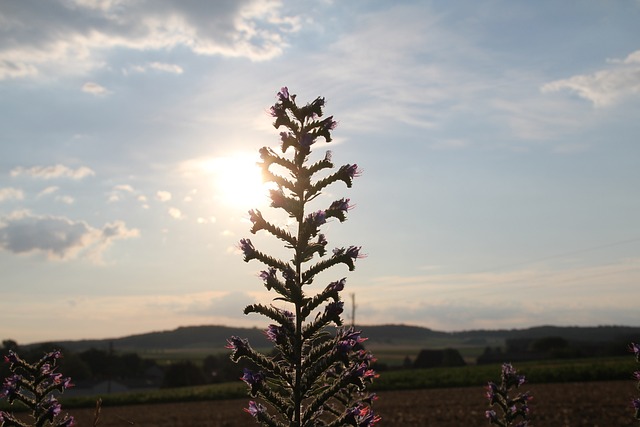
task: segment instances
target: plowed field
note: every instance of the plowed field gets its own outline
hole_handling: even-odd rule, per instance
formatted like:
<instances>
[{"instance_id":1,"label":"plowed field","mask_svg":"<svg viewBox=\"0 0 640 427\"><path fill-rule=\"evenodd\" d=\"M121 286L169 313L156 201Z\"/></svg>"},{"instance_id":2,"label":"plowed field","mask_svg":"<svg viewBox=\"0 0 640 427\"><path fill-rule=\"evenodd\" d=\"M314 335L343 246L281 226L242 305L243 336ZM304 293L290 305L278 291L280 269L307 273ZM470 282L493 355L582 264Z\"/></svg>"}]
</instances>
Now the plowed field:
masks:
<instances>
[{"instance_id":1,"label":"plowed field","mask_svg":"<svg viewBox=\"0 0 640 427\"><path fill-rule=\"evenodd\" d=\"M534 399L531 404L533 425L541 427L632 427L638 427L639 422L633 418L633 411L630 404L631 399L639 394L633 381L616 381L610 382L576 383L529 385L522 388L532 392ZM486 427L490 424L484 417L487 404L482 387L379 392L380 399L375 403L375 411L384 418L378 425L389 427L433 426L438 427ZM108 407L103 408L99 426L105 427L129 425L151 427L240 427L256 425L252 418L242 410L246 406L248 399L238 400ZM75 416L79 426L93 426L93 409L73 409L68 412Z\"/></svg>"}]
</instances>

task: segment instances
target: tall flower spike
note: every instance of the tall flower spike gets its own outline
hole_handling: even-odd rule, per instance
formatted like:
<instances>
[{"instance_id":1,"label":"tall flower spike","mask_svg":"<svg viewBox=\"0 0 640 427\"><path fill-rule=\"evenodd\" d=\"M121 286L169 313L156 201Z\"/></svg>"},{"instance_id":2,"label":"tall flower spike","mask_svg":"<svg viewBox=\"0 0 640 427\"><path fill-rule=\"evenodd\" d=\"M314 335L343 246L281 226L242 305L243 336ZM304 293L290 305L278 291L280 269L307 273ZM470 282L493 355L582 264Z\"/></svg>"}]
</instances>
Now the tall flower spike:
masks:
<instances>
[{"instance_id":1,"label":"tall flower spike","mask_svg":"<svg viewBox=\"0 0 640 427\"><path fill-rule=\"evenodd\" d=\"M264 335L274 344L275 355L264 355L251 348L246 338L230 337L227 347L234 362L244 357L258 367L257 371L245 370L241 378L249 388L249 394L267 405L251 401L245 410L261 425L283 427L311 427L317 425L320 414L325 425L373 426L380 418L371 408L374 397L362 397L362 391L378 376L371 368L376 359L361 346L365 340L359 331L342 328L343 303L340 296L345 287L345 278L334 280L312 292L314 279L318 273L343 264L353 271L357 259L362 258L360 246L349 246L327 251L328 241L322 229L331 217L343 222L352 206L348 197L328 203L324 209L310 208L309 202L318 198L327 186L341 182L349 188L360 172L356 164L347 164L334 171L330 152L326 152L322 160L310 163L311 150L318 145L318 139L329 142L337 123L331 115L323 119L325 100L321 96L301 107L286 86L276 94L276 102L269 111L280 134L282 156L265 147L260 150L263 179L276 185L270 192L271 207L283 213L294 222L285 230L273 224L258 210L249 211L252 233L266 233L280 240L291 254L288 261L272 258L247 239L240 240L239 246L246 262L256 260L268 266L258 275L266 288L280 295L274 299L287 308L252 304L244 309L245 314L254 313L268 317L270 321Z\"/></svg>"},{"instance_id":2,"label":"tall flower spike","mask_svg":"<svg viewBox=\"0 0 640 427\"><path fill-rule=\"evenodd\" d=\"M11 403L18 401L27 407L31 412L30 416L33 423L32 425L39 426L49 425L59 427L69 427L75 425L75 419L67 415L61 415L62 411L61 405L53 394L56 390L61 393L72 386L70 378L64 376L56 371L58 360L62 355L59 350L45 354L38 362L31 364L22 359L11 350L5 358L5 362L9 363L12 374L4 379L0 393L0 398L5 398ZM23 422L14 417L11 413L0 411L0 426L27 426Z\"/></svg>"}]
</instances>

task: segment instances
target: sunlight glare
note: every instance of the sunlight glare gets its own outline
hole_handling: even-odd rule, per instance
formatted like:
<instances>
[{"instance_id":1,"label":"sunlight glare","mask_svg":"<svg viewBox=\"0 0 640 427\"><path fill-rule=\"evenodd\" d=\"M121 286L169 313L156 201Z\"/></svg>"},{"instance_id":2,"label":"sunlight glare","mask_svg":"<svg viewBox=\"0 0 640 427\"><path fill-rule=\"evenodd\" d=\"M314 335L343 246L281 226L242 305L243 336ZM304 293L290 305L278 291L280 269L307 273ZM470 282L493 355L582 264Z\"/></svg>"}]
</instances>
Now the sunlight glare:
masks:
<instances>
[{"instance_id":1,"label":"sunlight glare","mask_svg":"<svg viewBox=\"0 0 640 427\"><path fill-rule=\"evenodd\" d=\"M269 204L268 191L273 186L263 183L260 168L256 163L259 159L255 155L235 154L229 156L212 159L210 166L214 176L214 183L217 194L223 203L232 207L246 209L265 207Z\"/></svg>"}]
</instances>

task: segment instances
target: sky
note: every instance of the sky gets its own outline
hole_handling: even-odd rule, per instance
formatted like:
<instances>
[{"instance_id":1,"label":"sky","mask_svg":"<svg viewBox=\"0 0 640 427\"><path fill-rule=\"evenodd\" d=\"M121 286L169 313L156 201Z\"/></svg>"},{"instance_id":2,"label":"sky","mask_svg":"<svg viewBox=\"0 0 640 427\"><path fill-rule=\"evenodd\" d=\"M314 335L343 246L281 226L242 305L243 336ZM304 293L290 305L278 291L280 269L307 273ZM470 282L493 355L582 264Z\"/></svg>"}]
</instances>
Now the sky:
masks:
<instances>
[{"instance_id":1,"label":"sky","mask_svg":"<svg viewBox=\"0 0 640 427\"><path fill-rule=\"evenodd\" d=\"M640 325L640 119L640 1L388 1L198 0L4 0L0 5L0 338L26 343L87 338L113 338L192 325L266 326L264 318L241 313L245 305L257 302L279 306L257 276L263 265L243 262L238 241L249 236L261 251L288 256L269 235L250 235L247 210L257 208L282 227L294 227L269 205L255 165L261 146L277 147L280 138L267 111L284 85L304 103L324 95L327 114L338 120L333 142L314 145L314 156L331 149L335 165L356 163L363 172L350 190L338 183L326 189L323 204L347 196L355 206L345 223L329 222L324 229L330 248L356 244L366 255L351 273L341 266L323 274L308 291L320 291L329 282L346 276L345 317L349 321L355 297L357 324L402 323L446 331L529 327L539 325Z\"/></svg>"}]
</instances>

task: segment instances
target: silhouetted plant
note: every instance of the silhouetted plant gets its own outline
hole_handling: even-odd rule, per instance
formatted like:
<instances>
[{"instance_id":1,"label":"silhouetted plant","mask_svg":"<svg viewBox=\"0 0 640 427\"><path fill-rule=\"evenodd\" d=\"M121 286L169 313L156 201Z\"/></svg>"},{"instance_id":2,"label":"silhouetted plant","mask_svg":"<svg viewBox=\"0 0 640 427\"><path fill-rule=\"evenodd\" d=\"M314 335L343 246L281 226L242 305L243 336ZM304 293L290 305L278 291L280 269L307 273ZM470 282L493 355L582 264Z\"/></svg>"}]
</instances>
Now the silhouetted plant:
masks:
<instances>
[{"instance_id":1,"label":"silhouetted plant","mask_svg":"<svg viewBox=\"0 0 640 427\"><path fill-rule=\"evenodd\" d=\"M280 260L258 250L249 239L241 239L240 245L245 261L257 260L268 267L259 274L266 288L278 294L277 300L283 301L289 310L261 304L248 305L243 313L258 313L274 321L265 331L277 351L275 356L268 356L254 350L246 339L231 337L228 341L232 361L247 358L259 367L257 371L245 369L242 379L250 387L250 396L259 398L271 408L253 400L245 410L263 425L296 427L325 426L371 426L379 420L370 407L376 395L364 395L366 385L377 376L371 368L374 358L358 344L364 341L360 331L342 326L343 303L339 295L345 286L345 278L331 282L321 291L311 295L307 291L317 274L342 263L353 271L355 260L362 257L359 246L336 248L327 256L327 239L319 230L332 217L343 223L351 206L349 199L336 200L326 208L309 212L309 202L317 198L327 186L339 181L351 188L353 179L361 173L356 164L348 164L331 173L327 172L334 167L328 150L323 159L310 164L309 157L313 144L321 137L331 142L331 131L337 126L332 116L322 119L325 100L321 96L300 108L296 103L296 95L291 95L285 86L277 95L277 102L269 111L275 119L274 127L287 129L280 133L282 156L266 146L260 150L264 181L275 183L275 189L270 191L271 207L282 210L295 222L293 227L284 229L267 220L259 210L249 211L253 234L263 230L281 240L293 254L290 261ZM326 330L331 324L339 327L333 336ZM318 172L325 172L325 177L315 178Z\"/></svg>"},{"instance_id":2,"label":"silhouetted plant","mask_svg":"<svg viewBox=\"0 0 640 427\"><path fill-rule=\"evenodd\" d=\"M640 420L640 398L637 397L632 400L632 405L635 411L634 417L638 420ZM635 355L636 361L640 363L640 344L635 343L631 343L630 347L630 351L632 351ZM638 390L640 390L640 370L634 372L633 376L636 381L638 381L637 386Z\"/></svg>"},{"instance_id":3,"label":"silhouetted plant","mask_svg":"<svg viewBox=\"0 0 640 427\"><path fill-rule=\"evenodd\" d=\"M501 414L492 409L486 411L485 414L491 423L503 427L511 426L520 427L525 427L529 425L528 422L529 409L528 404L532 397L529 392L519 393L514 397L508 395L512 389L516 389L526 382L524 375L519 375L510 363L503 363L502 368L500 386L493 382L488 382L486 396L489 401L489 405L493 407L497 405L500 410Z\"/></svg>"},{"instance_id":4,"label":"silhouetted plant","mask_svg":"<svg viewBox=\"0 0 640 427\"><path fill-rule=\"evenodd\" d=\"M70 378L64 377L56 371L58 360L61 356L60 351L53 351L46 354L36 363L31 364L23 360L14 351L10 351L4 360L10 364L11 375L4 379L0 396L7 399L9 403L20 402L31 410L32 423L28 424L16 418L11 414L0 410L0 426L6 427L13 426L25 427L32 426L40 427L45 426L67 427L75 424L74 418L67 415L61 416L61 406L55 396L56 392L60 393L72 386Z\"/></svg>"}]
</instances>

